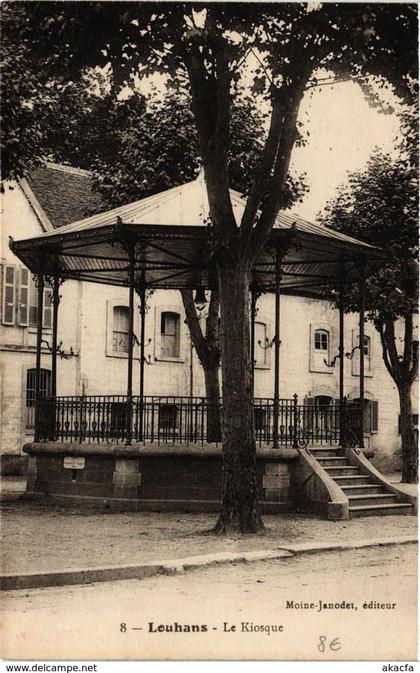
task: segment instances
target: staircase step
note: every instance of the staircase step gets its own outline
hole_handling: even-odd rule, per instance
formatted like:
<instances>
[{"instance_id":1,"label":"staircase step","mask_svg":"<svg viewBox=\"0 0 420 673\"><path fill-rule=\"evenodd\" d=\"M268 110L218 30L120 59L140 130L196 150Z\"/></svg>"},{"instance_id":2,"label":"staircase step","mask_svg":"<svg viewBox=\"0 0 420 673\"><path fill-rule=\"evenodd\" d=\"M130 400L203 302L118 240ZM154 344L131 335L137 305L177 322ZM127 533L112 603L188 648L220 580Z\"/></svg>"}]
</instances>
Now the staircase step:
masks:
<instances>
[{"instance_id":1,"label":"staircase step","mask_svg":"<svg viewBox=\"0 0 420 673\"><path fill-rule=\"evenodd\" d=\"M340 481L340 486L344 493L349 496L354 495L370 494L383 493L387 493L383 486L375 484L365 483L367 484L355 484L343 485Z\"/></svg>"},{"instance_id":2,"label":"staircase step","mask_svg":"<svg viewBox=\"0 0 420 673\"><path fill-rule=\"evenodd\" d=\"M337 484L348 498L349 502L349 518L355 518L364 516L409 515L413 513L411 504L399 502L395 494L386 490L384 485L376 483L370 475L363 474L359 466L350 464L348 458L339 454L336 448L317 447L311 448L311 452L321 466Z\"/></svg>"},{"instance_id":3,"label":"staircase step","mask_svg":"<svg viewBox=\"0 0 420 673\"><path fill-rule=\"evenodd\" d=\"M352 475L335 476L333 477L336 482L340 487L350 485L367 485L370 481L370 477L367 475L358 474L356 475L350 474Z\"/></svg>"},{"instance_id":4,"label":"staircase step","mask_svg":"<svg viewBox=\"0 0 420 673\"><path fill-rule=\"evenodd\" d=\"M335 456L330 456L328 457L317 457L318 462L324 467L333 467L345 466L349 465L347 457Z\"/></svg>"},{"instance_id":5,"label":"staircase step","mask_svg":"<svg viewBox=\"0 0 420 673\"><path fill-rule=\"evenodd\" d=\"M309 447L312 454L316 459L320 458L325 457L335 456L337 452L337 448L335 447L331 448L323 447Z\"/></svg>"},{"instance_id":6,"label":"staircase step","mask_svg":"<svg viewBox=\"0 0 420 673\"><path fill-rule=\"evenodd\" d=\"M394 503L396 504L373 505L367 505L349 506L349 514L350 518L354 518L362 516L377 516L403 514L408 515L412 514L412 506L408 503Z\"/></svg>"},{"instance_id":7,"label":"staircase step","mask_svg":"<svg viewBox=\"0 0 420 673\"><path fill-rule=\"evenodd\" d=\"M398 503L395 493L385 493L365 495L367 494L351 495L347 494L349 499L349 503L350 507L354 506L365 505L381 505L385 504L389 505Z\"/></svg>"},{"instance_id":8,"label":"staircase step","mask_svg":"<svg viewBox=\"0 0 420 673\"><path fill-rule=\"evenodd\" d=\"M359 473L359 467L348 465L344 466L337 466L335 467L325 466L324 470L325 469L331 477L335 478L337 476L341 476L354 475Z\"/></svg>"}]
</instances>

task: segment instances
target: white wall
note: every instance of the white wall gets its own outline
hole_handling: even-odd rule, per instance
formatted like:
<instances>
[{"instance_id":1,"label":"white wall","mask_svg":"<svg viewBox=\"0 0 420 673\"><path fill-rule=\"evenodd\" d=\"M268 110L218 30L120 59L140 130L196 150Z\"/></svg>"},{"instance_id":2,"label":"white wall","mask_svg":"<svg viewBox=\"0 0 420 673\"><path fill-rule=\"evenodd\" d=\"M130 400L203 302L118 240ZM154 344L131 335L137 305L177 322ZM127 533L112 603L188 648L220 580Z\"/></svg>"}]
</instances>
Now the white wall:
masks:
<instances>
[{"instance_id":1,"label":"white wall","mask_svg":"<svg viewBox=\"0 0 420 673\"><path fill-rule=\"evenodd\" d=\"M18 293L18 273L16 273L15 311L15 325L0 324L0 361L1 373L0 387L1 400L0 404L1 416L1 453L21 453L23 443L31 440L34 431L26 429L26 380L27 370L35 367L36 328L32 326L22 326L18 324L17 315ZM9 248L9 235L16 239L31 238L44 233L40 222L19 185L15 184L13 191L7 188L2 197L1 218L1 254L0 296L3 297L3 268L5 264L14 266L17 272L23 265ZM72 348L78 354L80 350L78 316L80 312L80 282L68 281L62 285L60 292L62 297L60 305L59 318L58 340L63 342L62 349L67 352ZM68 360L58 359L58 380L57 391L59 395L74 395L78 388L78 356ZM51 355L44 346L42 356L41 367L51 370ZM43 338L52 345L52 329L44 329Z\"/></svg>"}]
</instances>

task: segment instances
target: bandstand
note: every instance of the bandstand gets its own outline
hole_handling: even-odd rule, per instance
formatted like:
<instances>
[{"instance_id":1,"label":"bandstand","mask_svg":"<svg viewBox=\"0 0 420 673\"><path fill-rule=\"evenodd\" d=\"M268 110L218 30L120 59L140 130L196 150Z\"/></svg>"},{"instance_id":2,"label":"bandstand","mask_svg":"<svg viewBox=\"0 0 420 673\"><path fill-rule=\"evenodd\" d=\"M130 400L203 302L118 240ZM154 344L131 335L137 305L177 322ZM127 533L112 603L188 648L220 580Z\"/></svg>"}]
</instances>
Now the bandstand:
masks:
<instances>
[{"instance_id":1,"label":"bandstand","mask_svg":"<svg viewBox=\"0 0 420 673\"><path fill-rule=\"evenodd\" d=\"M204 178L201 172L196 180L148 198L81 220L31 239L9 242L13 252L37 278L38 312L36 362L36 416L34 441L24 448L30 455L27 492L60 500L72 499L116 509L217 509L220 498L221 466L221 444L207 442L206 425L209 403L203 398L179 398L177 424L163 430L157 421L165 400L144 396L145 299L147 289L172 289L212 290L218 282L212 249L212 236ZM254 402L264 413L264 425L257 434L257 463L263 511L291 511L303 500L298 493L300 480L294 478L295 467L304 449L314 443L358 447L359 454L364 449L364 357L359 357L359 404L346 402L343 371L345 323L343 293L348 285L359 285L359 344L364 344L365 280L383 259L383 251L345 235L286 213L280 213L262 253L254 264L250 289L251 321L255 321L255 304L260 293L275 294L275 313L273 398ZM60 285L68 279L128 287L129 322L126 395L57 397L57 347L59 331ZM338 402L330 407L329 435L315 437L309 421L316 412L299 403L297 396L289 400L279 399L281 294L298 293L316 297L331 284L338 288L339 374ZM51 284L53 309L51 369L51 396L41 398L40 387L43 300L45 283ZM133 319L135 292L140 300L140 390L133 390ZM230 198L239 224L245 201L232 189ZM251 330L251 362L255 342L253 324Z\"/></svg>"}]
</instances>

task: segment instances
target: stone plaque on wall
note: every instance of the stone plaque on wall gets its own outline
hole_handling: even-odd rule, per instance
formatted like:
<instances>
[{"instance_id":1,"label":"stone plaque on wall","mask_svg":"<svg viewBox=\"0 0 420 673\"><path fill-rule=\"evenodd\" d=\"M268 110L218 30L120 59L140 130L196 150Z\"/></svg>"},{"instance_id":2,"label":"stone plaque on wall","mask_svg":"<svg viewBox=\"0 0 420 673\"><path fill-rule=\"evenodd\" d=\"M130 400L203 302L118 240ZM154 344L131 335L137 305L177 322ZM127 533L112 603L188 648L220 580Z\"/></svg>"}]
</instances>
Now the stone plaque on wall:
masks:
<instances>
[{"instance_id":1,"label":"stone plaque on wall","mask_svg":"<svg viewBox=\"0 0 420 673\"><path fill-rule=\"evenodd\" d=\"M64 461L63 465L65 469L84 469L85 467L85 457L66 456L68 457L64 457Z\"/></svg>"}]
</instances>

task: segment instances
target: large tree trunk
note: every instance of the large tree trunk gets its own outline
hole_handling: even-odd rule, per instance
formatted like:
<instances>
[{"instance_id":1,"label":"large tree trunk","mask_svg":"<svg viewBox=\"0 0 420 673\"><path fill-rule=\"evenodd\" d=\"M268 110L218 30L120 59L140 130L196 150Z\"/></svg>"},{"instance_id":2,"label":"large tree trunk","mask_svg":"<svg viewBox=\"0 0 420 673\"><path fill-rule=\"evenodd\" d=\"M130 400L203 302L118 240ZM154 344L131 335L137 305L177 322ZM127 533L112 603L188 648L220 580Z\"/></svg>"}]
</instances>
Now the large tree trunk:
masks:
<instances>
[{"instance_id":1,"label":"large tree trunk","mask_svg":"<svg viewBox=\"0 0 420 673\"><path fill-rule=\"evenodd\" d=\"M398 385L398 389L400 401L400 420L402 451L402 482L409 483L418 483L418 449L417 445L412 412L411 387L410 383L403 382Z\"/></svg>"},{"instance_id":2,"label":"large tree trunk","mask_svg":"<svg viewBox=\"0 0 420 673\"><path fill-rule=\"evenodd\" d=\"M254 421L251 379L249 336L249 269L247 264L240 261L233 264L226 264L219 272L219 287L221 294L221 331L220 338L222 358L223 430L223 448L222 509L214 531L221 533L231 530L246 533L254 533L264 529L259 509L256 470L256 446L254 434Z\"/></svg>"},{"instance_id":3,"label":"large tree trunk","mask_svg":"<svg viewBox=\"0 0 420 673\"><path fill-rule=\"evenodd\" d=\"M208 407L207 408L207 441L211 443L214 442L220 442L222 437L221 430L220 403L220 394L219 373L220 365L218 361L209 365L202 363L204 375L206 395Z\"/></svg>"},{"instance_id":4,"label":"large tree trunk","mask_svg":"<svg viewBox=\"0 0 420 673\"><path fill-rule=\"evenodd\" d=\"M284 82L272 95L273 110L268 134L245 209L238 228L229 190L228 156L233 72L230 60L230 47L219 27L217 13L207 8L206 31L191 31L186 39L183 56L188 72L192 96L192 104L204 167L211 224L212 255L217 265L221 298L221 333L223 409L223 491L221 513L215 529L219 533L231 528L250 534L264 529L259 510L256 468L256 459L249 334L249 291L250 269L269 236L279 209L283 204L285 187L293 146L297 136L297 115L306 84L313 68L311 58L302 51L296 65L292 65Z\"/></svg>"}]
</instances>

